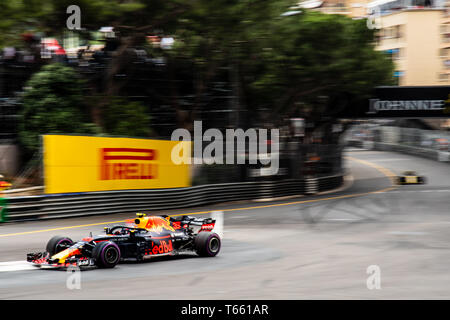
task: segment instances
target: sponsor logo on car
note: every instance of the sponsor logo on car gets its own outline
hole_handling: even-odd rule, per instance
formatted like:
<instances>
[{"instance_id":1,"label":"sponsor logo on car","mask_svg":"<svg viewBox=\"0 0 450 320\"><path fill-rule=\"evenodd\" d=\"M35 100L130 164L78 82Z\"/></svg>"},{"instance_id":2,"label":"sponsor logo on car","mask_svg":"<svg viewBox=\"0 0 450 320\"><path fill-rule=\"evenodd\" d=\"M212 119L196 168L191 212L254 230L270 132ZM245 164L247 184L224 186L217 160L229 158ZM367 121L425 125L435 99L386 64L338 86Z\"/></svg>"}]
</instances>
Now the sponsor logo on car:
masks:
<instances>
[{"instance_id":1,"label":"sponsor logo on car","mask_svg":"<svg viewBox=\"0 0 450 320\"><path fill-rule=\"evenodd\" d=\"M201 231L209 231L213 230L215 224L214 223L211 223L207 224L203 224L201 228Z\"/></svg>"},{"instance_id":2,"label":"sponsor logo on car","mask_svg":"<svg viewBox=\"0 0 450 320\"><path fill-rule=\"evenodd\" d=\"M164 241L166 240L161 240L159 244L152 242L152 248L148 249L146 249L145 254L148 255L152 255L168 253L173 251L172 240Z\"/></svg>"}]
</instances>

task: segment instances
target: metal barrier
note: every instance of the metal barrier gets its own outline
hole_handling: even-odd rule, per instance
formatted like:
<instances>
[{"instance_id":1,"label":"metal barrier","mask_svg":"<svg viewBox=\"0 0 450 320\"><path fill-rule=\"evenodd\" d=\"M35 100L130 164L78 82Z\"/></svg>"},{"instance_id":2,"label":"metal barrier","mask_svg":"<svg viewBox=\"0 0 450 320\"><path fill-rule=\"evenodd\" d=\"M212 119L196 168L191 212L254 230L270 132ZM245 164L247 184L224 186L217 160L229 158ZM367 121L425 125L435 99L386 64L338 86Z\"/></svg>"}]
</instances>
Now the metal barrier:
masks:
<instances>
[{"instance_id":1,"label":"metal barrier","mask_svg":"<svg viewBox=\"0 0 450 320\"><path fill-rule=\"evenodd\" d=\"M206 185L183 188L172 189L132 190L68 194L46 195L15 197L8 198L8 221L32 220L107 214L133 212L151 210L162 210L192 207L230 201L236 201L279 197L314 193L329 190L340 186L343 181L343 174L336 175L311 179L307 179L234 183Z\"/></svg>"},{"instance_id":2,"label":"metal barrier","mask_svg":"<svg viewBox=\"0 0 450 320\"><path fill-rule=\"evenodd\" d=\"M417 156L434 160L444 162L450 162L450 152L448 152L426 148L405 145L399 144L393 144L389 143L375 142L373 148L374 150L387 151L393 151Z\"/></svg>"},{"instance_id":3,"label":"metal barrier","mask_svg":"<svg viewBox=\"0 0 450 320\"><path fill-rule=\"evenodd\" d=\"M350 146L383 151L392 151L408 154L443 162L450 162L450 132L437 130L428 130L390 126L379 126L371 124L372 125L355 125L346 135L346 145Z\"/></svg>"},{"instance_id":4,"label":"metal barrier","mask_svg":"<svg viewBox=\"0 0 450 320\"><path fill-rule=\"evenodd\" d=\"M6 222L7 220L7 202L5 198L2 198L1 192L0 194L0 223L2 222Z\"/></svg>"}]
</instances>

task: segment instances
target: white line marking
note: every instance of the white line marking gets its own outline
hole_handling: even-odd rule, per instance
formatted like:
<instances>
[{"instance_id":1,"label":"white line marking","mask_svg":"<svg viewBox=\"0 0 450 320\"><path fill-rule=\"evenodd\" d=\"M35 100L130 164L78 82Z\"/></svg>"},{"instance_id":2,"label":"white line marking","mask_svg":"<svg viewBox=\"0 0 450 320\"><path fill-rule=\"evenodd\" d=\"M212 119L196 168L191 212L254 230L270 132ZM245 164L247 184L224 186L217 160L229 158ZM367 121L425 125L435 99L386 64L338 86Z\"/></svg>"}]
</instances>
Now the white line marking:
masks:
<instances>
[{"instance_id":1,"label":"white line marking","mask_svg":"<svg viewBox=\"0 0 450 320\"><path fill-rule=\"evenodd\" d=\"M398 231L394 231L392 232L388 232L389 234L398 235L424 235L427 233L423 232L406 232Z\"/></svg>"},{"instance_id":2,"label":"white line marking","mask_svg":"<svg viewBox=\"0 0 450 320\"><path fill-rule=\"evenodd\" d=\"M215 220L215 225L213 229L214 232L218 234L221 239L223 239L224 235L224 215L223 211L214 211L212 212L211 213L211 218Z\"/></svg>"},{"instance_id":3,"label":"white line marking","mask_svg":"<svg viewBox=\"0 0 450 320\"><path fill-rule=\"evenodd\" d=\"M393 158L389 159L390 158L386 159L369 159L372 161L382 162L385 161L409 161L412 159L400 158Z\"/></svg>"},{"instance_id":4,"label":"white line marking","mask_svg":"<svg viewBox=\"0 0 450 320\"><path fill-rule=\"evenodd\" d=\"M32 270L37 269L37 268L28 262L24 261L11 261L7 262L0 262L0 272L20 271L25 270Z\"/></svg>"},{"instance_id":5,"label":"white line marking","mask_svg":"<svg viewBox=\"0 0 450 320\"><path fill-rule=\"evenodd\" d=\"M344 150L347 152L352 152L363 151L367 151L370 149L356 148L349 148Z\"/></svg>"},{"instance_id":6,"label":"white line marking","mask_svg":"<svg viewBox=\"0 0 450 320\"><path fill-rule=\"evenodd\" d=\"M404 190L397 190L385 192L385 191L378 193L415 193L419 192L424 193L428 193L445 192L450 192L450 189L434 190L406 190L402 189Z\"/></svg>"}]
</instances>

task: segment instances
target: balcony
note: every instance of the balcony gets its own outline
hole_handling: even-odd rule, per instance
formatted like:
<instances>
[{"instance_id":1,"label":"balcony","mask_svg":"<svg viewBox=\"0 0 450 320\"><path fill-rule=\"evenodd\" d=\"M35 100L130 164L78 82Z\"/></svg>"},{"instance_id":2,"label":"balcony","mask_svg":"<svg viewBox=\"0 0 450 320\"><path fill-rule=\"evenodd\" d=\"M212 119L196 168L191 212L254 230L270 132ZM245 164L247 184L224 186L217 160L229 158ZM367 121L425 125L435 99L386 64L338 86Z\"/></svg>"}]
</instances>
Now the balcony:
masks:
<instances>
[{"instance_id":1,"label":"balcony","mask_svg":"<svg viewBox=\"0 0 450 320\"><path fill-rule=\"evenodd\" d=\"M440 33L441 35L445 35L450 34L450 24L442 24L440 27Z\"/></svg>"},{"instance_id":2,"label":"balcony","mask_svg":"<svg viewBox=\"0 0 450 320\"><path fill-rule=\"evenodd\" d=\"M321 13L332 14L338 14L347 15L351 14L351 9L347 7L343 6L330 6L326 7L322 7L319 11L323 12Z\"/></svg>"}]
</instances>

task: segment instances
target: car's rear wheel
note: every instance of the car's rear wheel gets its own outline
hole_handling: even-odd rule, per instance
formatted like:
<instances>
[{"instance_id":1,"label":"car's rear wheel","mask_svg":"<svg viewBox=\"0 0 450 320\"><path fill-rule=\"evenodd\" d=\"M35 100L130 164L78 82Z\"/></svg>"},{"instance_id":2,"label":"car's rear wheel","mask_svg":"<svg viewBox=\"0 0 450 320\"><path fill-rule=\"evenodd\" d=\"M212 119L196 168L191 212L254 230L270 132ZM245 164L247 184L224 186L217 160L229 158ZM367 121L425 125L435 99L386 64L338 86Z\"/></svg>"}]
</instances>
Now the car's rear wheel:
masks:
<instances>
[{"instance_id":1,"label":"car's rear wheel","mask_svg":"<svg viewBox=\"0 0 450 320\"><path fill-rule=\"evenodd\" d=\"M203 231L198 234L195 239L195 248L198 255L205 257L212 257L216 256L219 252L221 247L221 239L216 233L208 232Z\"/></svg>"},{"instance_id":2,"label":"car's rear wheel","mask_svg":"<svg viewBox=\"0 0 450 320\"><path fill-rule=\"evenodd\" d=\"M96 265L101 268L112 268L116 266L119 262L121 257L120 248L114 242L108 241L97 243L92 252L92 256L95 260Z\"/></svg>"},{"instance_id":3,"label":"car's rear wheel","mask_svg":"<svg viewBox=\"0 0 450 320\"><path fill-rule=\"evenodd\" d=\"M46 247L46 251L52 256L66 249L71 246L73 242L70 238L66 237L58 236L53 236L48 242Z\"/></svg>"}]
</instances>

